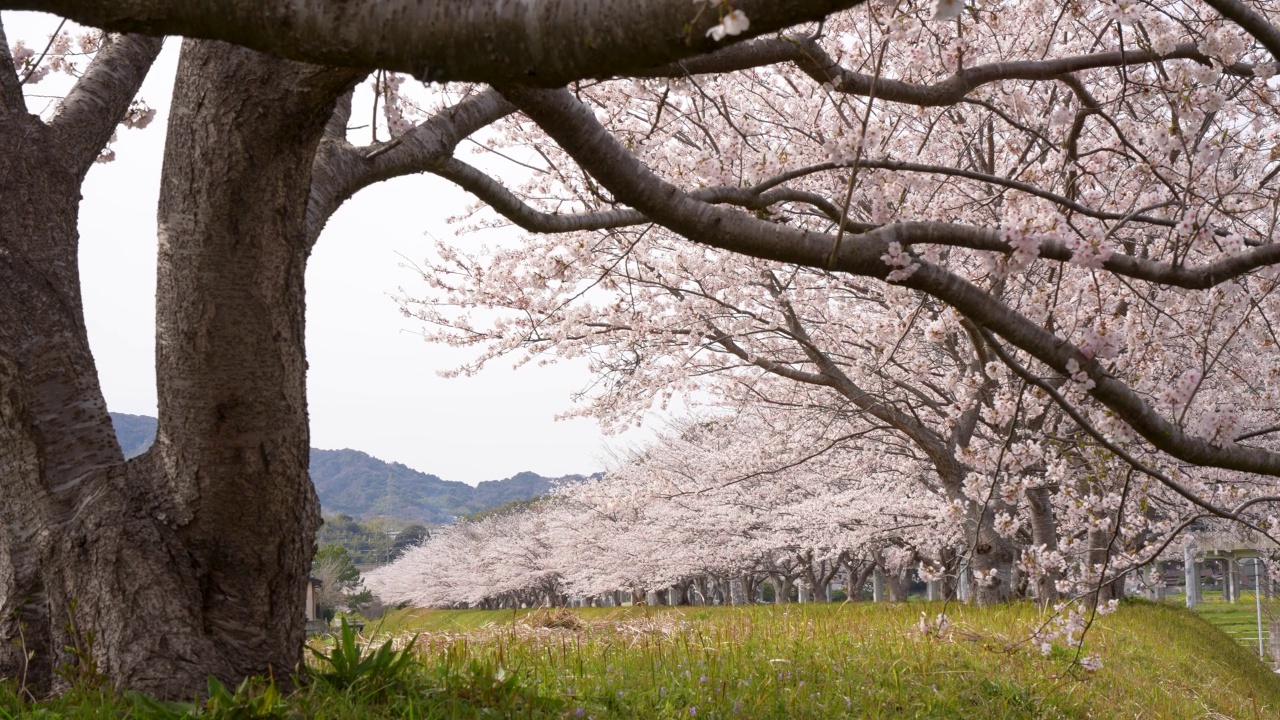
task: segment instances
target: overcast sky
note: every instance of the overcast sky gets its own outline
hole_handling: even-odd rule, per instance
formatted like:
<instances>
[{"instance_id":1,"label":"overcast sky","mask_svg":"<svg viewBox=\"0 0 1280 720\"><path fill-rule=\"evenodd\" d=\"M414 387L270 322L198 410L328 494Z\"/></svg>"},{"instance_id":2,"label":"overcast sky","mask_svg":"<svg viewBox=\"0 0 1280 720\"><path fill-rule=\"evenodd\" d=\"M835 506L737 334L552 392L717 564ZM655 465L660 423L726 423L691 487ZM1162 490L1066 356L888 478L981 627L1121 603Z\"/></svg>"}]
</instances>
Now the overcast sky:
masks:
<instances>
[{"instance_id":1,"label":"overcast sky","mask_svg":"<svg viewBox=\"0 0 1280 720\"><path fill-rule=\"evenodd\" d=\"M320 448L353 448L451 480L473 483L530 470L549 476L593 472L602 466L606 446L636 441L639 437L605 438L593 421L553 419L571 406L570 394L588 384L585 363L512 369L502 361L471 378L444 379L436 374L471 357L472 353L424 342L417 334L419 324L402 316L390 295L402 287L411 294L424 288L413 272L400 267L405 258L421 262L436 238L465 245L513 240L513 231L497 230L457 238L445 219L462 211L472 199L452 184L431 176L396 179L360 192L334 216L319 241L307 271L307 340L312 446ZM170 38L139 94L159 113L149 129L120 131L115 162L94 166L85 182L81 212L81 269L89 335L107 402L113 412L156 415L154 336L156 209L168 106L180 41ZM5 12L3 18L10 44L24 39L39 52L59 21L48 15ZM66 86L55 78L28 89L31 95L55 94ZM45 100L29 97L31 111L38 111Z\"/></svg>"}]
</instances>

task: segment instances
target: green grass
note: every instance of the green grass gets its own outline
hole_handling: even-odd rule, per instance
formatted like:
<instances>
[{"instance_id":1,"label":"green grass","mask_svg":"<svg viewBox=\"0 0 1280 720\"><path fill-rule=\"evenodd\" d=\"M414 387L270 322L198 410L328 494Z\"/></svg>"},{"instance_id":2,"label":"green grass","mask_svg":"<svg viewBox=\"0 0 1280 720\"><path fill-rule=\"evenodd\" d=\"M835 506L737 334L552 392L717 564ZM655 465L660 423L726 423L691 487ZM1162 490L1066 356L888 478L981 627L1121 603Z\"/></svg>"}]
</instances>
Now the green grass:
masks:
<instances>
[{"instance_id":1,"label":"green grass","mask_svg":"<svg viewBox=\"0 0 1280 720\"><path fill-rule=\"evenodd\" d=\"M742 608L635 608L529 612L404 610L390 615L381 630L402 637L416 633L418 661L392 683L342 690L317 682L282 700L279 717L354 718L780 718L1280 718L1280 677L1205 619L1177 607L1138 601L1098 620L1089 634L1085 652L1101 656L1103 669L1087 673L1071 665L1072 651L1059 647L1046 656L1023 640L1042 619L1032 605L983 608L949 605L950 628L935 635L917 629L922 610L931 618L944 608L941 603L761 606ZM119 717L132 711L129 702L108 698L97 703L57 700L41 707L68 717ZM35 710L0 692L0 716ZM111 709L107 714L75 714L95 707Z\"/></svg>"}]
</instances>

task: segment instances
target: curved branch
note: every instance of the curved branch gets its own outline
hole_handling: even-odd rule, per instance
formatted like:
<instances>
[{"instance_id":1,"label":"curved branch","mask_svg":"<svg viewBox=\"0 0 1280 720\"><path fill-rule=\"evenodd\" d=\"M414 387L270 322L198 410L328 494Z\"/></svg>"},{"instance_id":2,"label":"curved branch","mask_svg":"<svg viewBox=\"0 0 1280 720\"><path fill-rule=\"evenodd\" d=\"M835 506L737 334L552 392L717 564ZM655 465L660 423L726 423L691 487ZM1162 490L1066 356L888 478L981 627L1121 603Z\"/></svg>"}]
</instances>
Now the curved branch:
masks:
<instances>
[{"instance_id":1,"label":"curved branch","mask_svg":"<svg viewBox=\"0 0 1280 720\"><path fill-rule=\"evenodd\" d=\"M1087 434L1111 453L1125 462L1133 469L1145 474L1171 489L1194 505L1220 517L1232 517L1231 514L1205 501L1193 492L1160 471L1147 465L1108 439L1089 422L1087 418L1058 392L1051 384L1035 376L1005 350L989 330L984 327L979 330L986 342L1005 365L1023 380L1049 395L1062 410Z\"/></svg>"},{"instance_id":2,"label":"curved branch","mask_svg":"<svg viewBox=\"0 0 1280 720\"><path fill-rule=\"evenodd\" d=\"M346 200L365 187L388 179L421 172L434 172L440 164L450 160L456 147L464 138L514 111L513 107L495 91L485 90L463 100L456 105L437 114L395 140L379 144L372 152L367 148L358 148L345 141L345 130L340 137L331 130L321 145L312 169L312 187L307 209L307 240L313 245L327 221ZM342 100L334 117L341 113Z\"/></svg>"},{"instance_id":3,"label":"curved branch","mask_svg":"<svg viewBox=\"0 0 1280 720\"><path fill-rule=\"evenodd\" d=\"M493 209L526 231L548 233L618 228L650 222L652 217L641 211L620 209L564 215L539 211L482 172L453 158L427 170L453 181L490 205ZM1124 254L1112 254L1103 264L1103 268L1118 275L1197 291L1207 289L1266 266L1280 263L1280 243L1254 247L1244 252L1199 266L1173 265ZM875 238L905 246L932 244L1009 254L1014 252L999 230L939 222L906 222L880 226L846 222L846 230L861 234L858 241ZM828 200L814 193L784 188L760 191L775 186L777 178L749 188L714 187L683 194L688 198L712 204L728 204L757 210L781 202L801 202L815 207L833 222L839 222L840 210ZM865 166L885 169L949 174L1005 186L1056 202L1086 215L1125 222L1138 220L1163 227L1177 224L1172 221L1148 216L1097 211L1026 184L976 172L894 161L863 161ZM1040 258L1069 263L1076 255L1062 240L1046 239L1040 244ZM839 163L823 163L784 174L791 179L814 172L841 167Z\"/></svg>"},{"instance_id":4,"label":"curved branch","mask_svg":"<svg viewBox=\"0 0 1280 720\"><path fill-rule=\"evenodd\" d=\"M839 64L811 37L790 36L781 38L760 39L722 49L712 53L636 73L642 77L668 77L731 72L791 61L803 72L820 84L830 84L835 91L867 97L874 90L877 99L918 106L939 106L954 105L980 86L1007 80L1058 80L1063 75L1084 70L1139 65L1161 61L1183 59L1209 65L1213 60L1191 43L1178 44L1170 53L1163 55L1149 51L1113 51L1061 58L991 63L964 69L937 83L919 84L850 71ZM1252 78L1253 65L1237 63L1223 69L1227 74Z\"/></svg>"},{"instance_id":5,"label":"curved branch","mask_svg":"<svg viewBox=\"0 0 1280 720\"><path fill-rule=\"evenodd\" d=\"M550 233L612 229L650 223L650 219L644 213L630 209L616 209L565 214L544 212L532 206L489 175L455 158L450 158L426 170L453 182L474 195L512 223L529 232ZM752 188L715 187L694 191L690 196L711 204L727 204L757 210L782 202L801 202L815 207L834 222L839 220L839 210L826 199L813 193L784 188L762 191L763 184ZM866 232L878 226L846 221L846 229L855 232Z\"/></svg>"},{"instance_id":6,"label":"curved branch","mask_svg":"<svg viewBox=\"0 0 1280 720\"><path fill-rule=\"evenodd\" d=\"M1097 360L1085 356L1078 348L1023 317L967 281L931 263L918 261L919 267L901 284L927 293L953 305L958 311L999 335L1063 375L1070 375L1068 363L1074 360L1096 385L1088 394L1110 409L1159 450L1189 463L1280 477L1280 453L1239 445L1218 447L1206 440L1190 435L1165 418L1122 381L1108 374Z\"/></svg>"},{"instance_id":7,"label":"curved branch","mask_svg":"<svg viewBox=\"0 0 1280 720\"><path fill-rule=\"evenodd\" d=\"M624 209L568 214L547 213L534 208L489 175L455 158L451 158L430 171L453 182L483 201L501 215L526 231L541 233L556 233L589 230L613 229L647 223L648 219L644 214L634 210Z\"/></svg>"},{"instance_id":8,"label":"curved branch","mask_svg":"<svg viewBox=\"0 0 1280 720\"><path fill-rule=\"evenodd\" d=\"M354 87L349 91L339 98L335 105L334 111L325 127L325 138L330 140L345 141L347 134L347 127L350 121L354 91Z\"/></svg>"},{"instance_id":9,"label":"curved branch","mask_svg":"<svg viewBox=\"0 0 1280 720\"><path fill-rule=\"evenodd\" d=\"M923 164L886 159L864 159L859 161L859 165L866 168L941 175L969 179L1018 191L1047 200L1082 215L1099 219L1146 223L1166 227L1176 227L1177 221L1149 216L1141 213L1120 213L1097 210L1060 195L1024 182L986 173L940 165ZM848 162L829 161L808 166L783 173L757 185L755 189L772 187L787 181L820 172L848 167Z\"/></svg>"},{"instance_id":10,"label":"curved branch","mask_svg":"<svg viewBox=\"0 0 1280 720\"><path fill-rule=\"evenodd\" d=\"M1259 246L1213 262L1196 266L1172 265L1123 254L1112 254L1101 266L1114 274L1164 285L1194 290L1209 289L1248 273L1280 262L1280 243ZM1013 250L996 229L930 222L906 222L882 227L865 234L882 236L891 241L897 241L905 247L914 244L930 244L951 246L1009 254ZM1040 258L1069 263L1076 255L1063 241L1046 239L1040 246Z\"/></svg>"}]
</instances>

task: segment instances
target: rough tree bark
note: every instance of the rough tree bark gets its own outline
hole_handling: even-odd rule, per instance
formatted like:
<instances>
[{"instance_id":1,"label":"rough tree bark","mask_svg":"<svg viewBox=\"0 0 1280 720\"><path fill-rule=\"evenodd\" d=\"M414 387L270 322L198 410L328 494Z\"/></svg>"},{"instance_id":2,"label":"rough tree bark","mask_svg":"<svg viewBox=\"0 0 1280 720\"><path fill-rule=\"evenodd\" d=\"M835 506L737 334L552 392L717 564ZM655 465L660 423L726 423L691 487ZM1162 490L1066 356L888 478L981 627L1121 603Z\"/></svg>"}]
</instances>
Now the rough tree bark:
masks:
<instances>
[{"instance_id":1,"label":"rough tree bark","mask_svg":"<svg viewBox=\"0 0 1280 720\"><path fill-rule=\"evenodd\" d=\"M1057 539L1057 529L1051 503L1051 494L1049 489L1044 487L1030 488L1025 493L1028 501L1033 546L1041 546L1048 552L1056 551L1058 546ZM1057 582L1060 576L1056 569L1047 571L1036 580L1036 598L1039 605L1046 607L1058 601Z\"/></svg>"},{"instance_id":2,"label":"rough tree bark","mask_svg":"<svg viewBox=\"0 0 1280 720\"><path fill-rule=\"evenodd\" d=\"M717 1L661 0L541 0L537 2L507 2L498 0L163 0L3 0L3 8L49 11L89 25L120 31L223 40L291 59L335 66L375 67L407 73L426 81L513 82L554 87L582 78L625 74L708 52L725 44L807 22L818 21L833 12L861 4L865 0L735 0L734 7L745 12L751 23L744 33L719 42L707 36L707 30L718 23L722 11Z\"/></svg>"},{"instance_id":3,"label":"rough tree bark","mask_svg":"<svg viewBox=\"0 0 1280 720\"><path fill-rule=\"evenodd\" d=\"M308 249L305 215L314 152L335 103L361 73L308 67L216 43L187 43L180 63L166 154L160 209L157 340L160 416L157 444L148 453L125 463L116 444L87 341L78 286L76 215L81 180L159 49L158 40L131 44L141 70L98 140L87 160L66 157L57 117L49 126L22 111L6 86L0 119L0 279L0 481L5 499L0 518L0 674L24 678L36 690L51 689L58 666L88 658L115 684L167 697L191 697L212 674L230 681L261 672L285 678L301 659L305 592L319 507L307 474L308 441L303 342L303 276Z\"/></svg>"},{"instance_id":4,"label":"rough tree bark","mask_svg":"<svg viewBox=\"0 0 1280 720\"><path fill-rule=\"evenodd\" d=\"M303 279L308 251L305 212L315 151L338 98L364 73L300 65L220 43L186 42L174 91L159 208L157 351L159 422L156 445L143 459L154 467L155 493L165 499L164 519L175 529L195 583L193 600L210 646L196 656L202 665L217 656L217 674L233 678L274 669L277 677L294 668L300 659L304 626L302 605L320 509L307 472L309 440L305 384Z\"/></svg>"},{"instance_id":5,"label":"rough tree bark","mask_svg":"<svg viewBox=\"0 0 1280 720\"><path fill-rule=\"evenodd\" d=\"M78 205L82 180L127 107L160 48L160 40L111 36L67 97L59 113L47 123L27 111L4 33L0 28L0 241L0 499L0 677L15 677L34 688L50 688L56 668L76 660L67 647L88 651L87 630L95 631L94 659L104 663L114 661L123 626L148 617L137 606L160 599L168 588L162 581L140 583L135 553L165 541L165 530L157 527L114 438L89 347L82 310L78 263Z\"/></svg>"}]
</instances>

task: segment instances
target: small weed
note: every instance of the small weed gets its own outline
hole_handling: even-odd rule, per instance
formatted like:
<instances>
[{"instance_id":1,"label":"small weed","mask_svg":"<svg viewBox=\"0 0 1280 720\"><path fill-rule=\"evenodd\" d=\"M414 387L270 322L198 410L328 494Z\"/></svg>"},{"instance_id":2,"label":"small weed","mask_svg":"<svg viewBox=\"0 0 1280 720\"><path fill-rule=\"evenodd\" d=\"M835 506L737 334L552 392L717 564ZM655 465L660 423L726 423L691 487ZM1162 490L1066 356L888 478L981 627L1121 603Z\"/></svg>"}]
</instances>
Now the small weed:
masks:
<instances>
[{"instance_id":1,"label":"small weed","mask_svg":"<svg viewBox=\"0 0 1280 720\"><path fill-rule=\"evenodd\" d=\"M369 651L362 647L357 634L344 618L341 622L341 630L333 648L327 652L308 646L309 650L322 666L311 670L311 676L335 689L356 691L366 698L373 699L381 696L391 688L401 682L413 659L412 650L417 638L411 639L403 649L395 650L393 640L388 640L374 650Z\"/></svg>"},{"instance_id":2,"label":"small weed","mask_svg":"<svg viewBox=\"0 0 1280 720\"><path fill-rule=\"evenodd\" d=\"M273 682L259 678L245 679L232 694L216 677L209 677L207 689L207 699L203 704L187 703L165 703L136 692L126 692L126 698L132 702L137 716L154 720L179 720L187 718L206 718L210 720L283 720L292 714L287 698L279 691Z\"/></svg>"}]
</instances>

